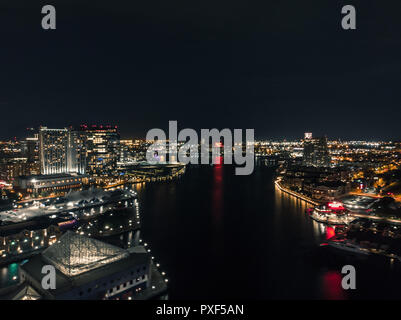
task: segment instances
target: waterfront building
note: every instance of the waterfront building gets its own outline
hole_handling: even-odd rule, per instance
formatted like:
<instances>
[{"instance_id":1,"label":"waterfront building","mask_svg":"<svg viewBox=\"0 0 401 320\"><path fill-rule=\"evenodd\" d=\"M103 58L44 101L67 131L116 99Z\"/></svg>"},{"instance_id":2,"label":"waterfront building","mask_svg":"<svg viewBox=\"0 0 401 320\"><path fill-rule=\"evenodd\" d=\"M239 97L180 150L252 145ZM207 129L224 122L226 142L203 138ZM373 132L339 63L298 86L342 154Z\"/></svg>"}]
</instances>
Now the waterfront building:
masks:
<instances>
[{"instance_id":1,"label":"waterfront building","mask_svg":"<svg viewBox=\"0 0 401 320\"><path fill-rule=\"evenodd\" d=\"M145 299L162 298L166 296L167 285L153 264L151 257L145 248L141 246L125 249L120 248L101 241L86 237L68 230L58 241L40 254L35 256L20 267L21 278L25 285L27 290L32 289L37 292L41 299L83 299L87 300L92 299ZM56 289L45 290L41 284L43 276L41 271L44 265L51 265L55 267L56 273Z\"/></svg>"},{"instance_id":2,"label":"waterfront building","mask_svg":"<svg viewBox=\"0 0 401 320\"><path fill-rule=\"evenodd\" d=\"M171 180L180 176L185 173L186 165L181 163L169 164L154 164L146 162L142 162L134 164L119 165L118 171L121 176L124 176L128 179L132 179L138 181L162 181Z\"/></svg>"},{"instance_id":3,"label":"waterfront building","mask_svg":"<svg viewBox=\"0 0 401 320\"><path fill-rule=\"evenodd\" d=\"M326 182L307 184L303 184L303 191L309 195L313 199L319 201L333 201L337 199L350 191L350 184L345 183L340 181L329 181L331 182Z\"/></svg>"},{"instance_id":4,"label":"waterfront building","mask_svg":"<svg viewBox=\"0 0 401 320\"><path fill-rule=\"evenodd\" d=\"M82 188L83 184L87 182L88 177L85 175L75 175L64 173L63 174L47 175L39 175L21 176L17 177L14 182L14 186L19 190L27 194L39 195L41 194L60 193L65 192L71 189L78 189Z\"/></svg>"}]
</instances>

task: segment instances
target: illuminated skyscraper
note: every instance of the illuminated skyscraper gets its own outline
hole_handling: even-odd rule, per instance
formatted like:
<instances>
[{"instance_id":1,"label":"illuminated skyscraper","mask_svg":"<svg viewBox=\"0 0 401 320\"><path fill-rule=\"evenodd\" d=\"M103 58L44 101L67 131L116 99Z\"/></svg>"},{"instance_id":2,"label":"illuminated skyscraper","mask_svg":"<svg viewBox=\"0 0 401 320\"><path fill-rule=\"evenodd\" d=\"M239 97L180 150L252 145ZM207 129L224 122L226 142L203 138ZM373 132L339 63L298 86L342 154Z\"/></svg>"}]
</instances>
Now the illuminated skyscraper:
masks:
<instances>
[{"instance_id":1,"label":"illuminated skyscraper","mask_svg":"<svg viewBox=\"0 0 401 320\"><path fill-rule=\"evenodd\" d=\"M327 138L310 138L304 140L303 164L307 166L322 167L326 167L330 166L331 159L328 151L327 142Z\"/></svg>"},{"instance_id":2,"label":"illuminated skyscraper","mask_svg":"<svg viewBox=\"0 0 401 320\"><path fill-rule=\"evenodd\" d=\"M120 136L118 132L117 126L104 126L90 125L92 126L82 125L81 130L86 133L87 145L87 169L90 174L97 176L107 175L116 169L120 151Z\"/></svg>"},{"instance_id":3,"label":"illuminated skyscraper","mask_svg":"<svg viewBox=\"0 0 401 320\"><path fill-rule=\"evenodd\" d=\"M68 129L49 129L46 127L41 127L39 131L39 139L40 161L40 168L41 174L47 175L50 174L58 174L67 172L67 147Z\"/></svg>"},{"instance_id":4,"label":"illuminated skyscraper","mask_svg":"<svg viewBox=\"0 0 401 320\"><path fill-rule=\"evenodd\" d=\"M86 170L86 140L85 135L67 128L61 129L50 129L46 127L41 127L39 131L39 144L40 166L41 174L45 175L52 174L73 173L84 174Z\"/></svg>"},{"instance_id":5,"label":"illuminated skyscraper","mask_svg":"<svg viewBox=\"0 0 401 320\"><path fill-rule=\"evenodd\" d=\"M70 130L68 135L67 146L67 173L73 173L84 174L86 173L87 159L87 138L85 133L80 131L76 131Z\"/></svg>"},{"instance_id":6,"label":"illuminated skyscraper","mask_svg":"<svg viewBox=\"0 0 401 320\"><path fill-rule=\"evenodd\" d=\"M38 134L34 134L36 135L33 137L28 137L24 140L21 141L21 148L22 154L26 157L28 162L37 162L38 160Z\"/></svg>"}]
</instances>

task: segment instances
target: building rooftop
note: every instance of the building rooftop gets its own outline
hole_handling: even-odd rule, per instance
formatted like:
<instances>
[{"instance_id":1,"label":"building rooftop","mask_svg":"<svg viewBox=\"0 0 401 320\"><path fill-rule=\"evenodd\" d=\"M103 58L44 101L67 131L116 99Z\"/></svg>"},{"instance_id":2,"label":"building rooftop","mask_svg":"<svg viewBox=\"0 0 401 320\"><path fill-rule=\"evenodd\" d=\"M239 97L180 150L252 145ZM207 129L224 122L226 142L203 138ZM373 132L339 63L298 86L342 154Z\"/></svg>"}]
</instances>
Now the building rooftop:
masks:
<instances>
[{"instance_id":1,"label":"building rooftop","mask_svg":"<svg viewBox=\"0 0 401 320\"><path fill-rule=\"evenodd\" d=\"M28 285L26 285L18 292L14 295L12 299L15 300L36 300L41 299L41 296L40 295L35 289Z\"/></svg>"},{"instance_id":2,"label":"building rooftop","mask_svg":"<svg viewBox=\"0 0 401 320\"><path fill-rule=\"evenodd\" d=\"M114 246L107 243L83 236L70 231L67 231L57 242L45 250L42 254L43 259L56 267L62 273L70 277L78 275L125 258L129 256L129 253L125 250Z\"/></svg>"},{"instance_id":3,"label":"building rooftop","mask_svg":"<svg viewBox=\"0 0 401 320\"><path fill-rule=\"evenodd\" d=\"M28 261L20 266L21 270L24 274L28 275L34 285L35 290L47 298L54 298L61 297L75 289L102 281L111 277L118 277L129 271L151 265L151 258L149 253L142 249L138 248L134 250L126 250L95 239L85 237L68 231L55 243L40 254L34 256ZM44 290L40 287L43 276L42 271L43 265L53 265L56 270L56 289L48 290Z\"/></svg>"}]
</instances>

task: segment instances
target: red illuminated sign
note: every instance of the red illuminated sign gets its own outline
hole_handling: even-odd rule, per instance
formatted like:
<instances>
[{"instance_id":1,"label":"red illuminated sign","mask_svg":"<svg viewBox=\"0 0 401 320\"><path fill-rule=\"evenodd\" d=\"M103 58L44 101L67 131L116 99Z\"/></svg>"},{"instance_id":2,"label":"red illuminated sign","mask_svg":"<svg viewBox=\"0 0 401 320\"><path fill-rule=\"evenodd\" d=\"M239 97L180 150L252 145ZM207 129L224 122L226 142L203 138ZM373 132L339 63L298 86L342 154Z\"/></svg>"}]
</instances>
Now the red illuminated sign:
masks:
<instances>
[{"instance_id":1,"label":"red illuminated sign","mask_svg":"<svg viewBox=\"0 0 401 320\"><path fill-rule=\"evenodd\" d=\"M328 202L328 206L330 209L337 210L343 210L345 209L342 203L338 202L330 202L329 204Z\"/></svg>"}]
</instances>

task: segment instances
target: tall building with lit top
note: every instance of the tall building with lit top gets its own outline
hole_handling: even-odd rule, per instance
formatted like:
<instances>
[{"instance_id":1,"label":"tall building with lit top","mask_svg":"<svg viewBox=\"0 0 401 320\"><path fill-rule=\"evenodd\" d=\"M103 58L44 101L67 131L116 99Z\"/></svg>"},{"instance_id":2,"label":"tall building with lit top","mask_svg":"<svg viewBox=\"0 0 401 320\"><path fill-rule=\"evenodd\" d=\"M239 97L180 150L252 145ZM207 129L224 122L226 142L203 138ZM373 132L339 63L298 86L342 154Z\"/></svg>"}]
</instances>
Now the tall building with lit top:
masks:
<instances>
[{"instance_id":1,"label":"tall building with lit top","mask_svg":"<svg viewBox=\"0 0 401 320\"><path fill-rule=\"evenodd\" d=\"M309 138L304 140L303 161L304 166L322 167L326 167L330 166L331 159L329 153L327 143L327 139L323 137L321 138Z\"/></svg>"},{"instance_id":2,"label":"tall building with lit top","mask_svg":"<svg viewBox=\"0 0 401 320\"><path fill-rule=\"evenodd\" d=\"M56 174L67 173L67 149L68 133L68 129L50 129L46 127L41 127L39 130L39 142L40 170L43 175Z\"/></svg>"},{"instance_id":3,"label":"tall building with lit top","mask_svg":"<svg viewBox=\"0 0 401 320\"><path fill-rule=\"evenodd\" d=\"M41 127L39 131L39 146L40 168L41 175L49 175L69 173L85 174L86 168L86 136L80 132L65 128L63 129L50 129L46 127Z\"/></svg>"}]
</instances>

